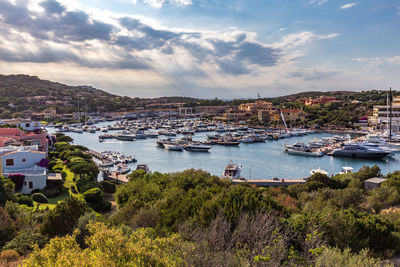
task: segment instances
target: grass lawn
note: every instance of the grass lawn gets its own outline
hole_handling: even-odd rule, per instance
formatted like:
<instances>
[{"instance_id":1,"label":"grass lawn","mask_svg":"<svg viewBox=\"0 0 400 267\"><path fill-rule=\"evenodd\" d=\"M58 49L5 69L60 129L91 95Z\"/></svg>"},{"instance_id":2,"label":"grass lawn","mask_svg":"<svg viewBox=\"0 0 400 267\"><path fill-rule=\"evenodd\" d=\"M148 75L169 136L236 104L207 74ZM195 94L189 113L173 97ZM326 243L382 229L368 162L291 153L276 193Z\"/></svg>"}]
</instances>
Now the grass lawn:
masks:
<instances>
[{"instance_id":1,"label":"grass lawn","mask_svg":"<svg viewBox=\"0 0 400 267\"><path fill-rule=\"evenodd\" d=\"M63 200L69 196L69 191L67 190L63 190L63 191L60 195L53 198L48 198L48 203L42 204L44 203L38 203L34 201L34 205L35 209L40 209L38 210L47 209L45 208L53 209L58 203L58 202Z\"/></svg>"}]
</instances>

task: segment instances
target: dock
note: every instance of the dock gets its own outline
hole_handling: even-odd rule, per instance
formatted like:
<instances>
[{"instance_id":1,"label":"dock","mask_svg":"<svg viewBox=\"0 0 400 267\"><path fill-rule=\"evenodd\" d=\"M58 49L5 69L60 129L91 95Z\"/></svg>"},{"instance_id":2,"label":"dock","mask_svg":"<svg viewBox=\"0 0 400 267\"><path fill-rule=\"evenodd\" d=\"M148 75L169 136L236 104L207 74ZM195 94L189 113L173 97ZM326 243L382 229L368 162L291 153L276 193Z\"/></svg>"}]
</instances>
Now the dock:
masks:
<instances>
[{"instance_id":1,"label":"dock","mask_svg":"<svg viewBox=\"0 0 400 267\"><path fill-rule=\"evenodd\" d=\"M106 180L111 180L115 181L119 183L127 183L129 180L128 176L125 174L116 174L118 173L114 171L110 171L107 169L102 169L104 168L100 169L103 173L103 179Z\"/></svg>"},{"instance_id":2,"label":"dock","mask_svg":"<svg viewBox=\"0 0 400 267\"><path fill-rule=\"evenodd\" d=\"M89 150L87 151L86 152L86 153L99 160L104 164L111 164L112 162L108 160L104 159L104 158L101 153L98 152L93 150Z\"/></svg>"},{"instance_id":3,"label":"dock","mask_svg":"<svg viewBox=\"0 0 400 267\"><path fill-rule=\"evenodd\" d=\"M232 180L233 184L248 184L255 185L259 187L271 187L288 186L298 184L303 184L307 181L302 179L301 180L297 179L298 180L286 179L281 179L277 180L271 179L234 179Z\"/></svg>"}]
</instances>

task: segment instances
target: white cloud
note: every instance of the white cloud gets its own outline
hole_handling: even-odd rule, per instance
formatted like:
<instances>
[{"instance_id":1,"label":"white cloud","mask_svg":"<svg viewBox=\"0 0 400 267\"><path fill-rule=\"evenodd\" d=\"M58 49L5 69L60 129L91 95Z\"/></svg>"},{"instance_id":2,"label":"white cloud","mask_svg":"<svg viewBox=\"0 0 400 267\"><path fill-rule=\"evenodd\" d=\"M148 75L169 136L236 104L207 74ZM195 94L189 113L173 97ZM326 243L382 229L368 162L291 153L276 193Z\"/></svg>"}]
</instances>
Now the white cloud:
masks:
<instances>
[{"instance_id":1,"label":"white cloud","mask_svg":"<svg viewBox=\"0 0 400 267\"><path fill-rule=\"evenodd\" d=\"M56 35L68 25L64 23L62 28L55 28L57 24L54 18L50 20L35 19L28 15L29 23L24 23L23 27L7 24L5 19L0 20L0 73L22 73L38 75L42 78L63 82L69 84L90 84L98 88L114 93L132 96L182 95L200 97L244 97L259 92L260 88L271 88L264 95L277 95L286 92L311 88L320 89L327 86L322 80L328 80L335 84L335 76L339 71L329 68L314 67L308 71L298 64L307 51L307 47L314 42L338 37L336 33L321 35L310 31L288 34L281 28L283 38L274 43L260 42L263 36L258 37L256 33L246 31L233 27L220 31L165 27L155 20L147 19L142 16L115 13L94 9L86 10L81 12L88 15L88 22L79 22L71 21L75 27L66 33L66 38ZM171 3L183 3L187 0L151 0L153 5ZM39 17L46 15L37 8L27 13ZM78 8L72 8L70 3L65 12L83 10ZM47 28L45 36L39 29ZM104 35L93 34L104 31L108 34ZM11 15L0 9L0 14ZM298 74L288 78L287 73ZM80 32L81 27L90 32ZM43 26L37 24L47 22Z\"/></svg>"},{"instance_id":2,"label":"white cloud","mask_svg":"<svg viewBox=\"0 0 400 267\"><path fill-rule=\"evenodd\" d=\"M185 6L193 4L191 0L141 0L145 3L156 8L161 8L164 4L168 3L178 5ZM137 2L137 0L132 0L135 5Z\"/></svg>"},{"instance_id":3,"label":"white cloud","mask_svg":"<svg viewBox=\"0 0 400 267\"><path fill-rule=\"evenodd\" d=\"M316 40L321 40L334 38L339 36L339 34L335 33L326 35L322 35L314 34L313 32L305 31L306 32L302 32L293 34L289 34L285 36L278 42L274 44L274 47L282 49L291 49L299 47Z\"/></svg>"},{"instance_id":4,"label":"white cloud","mask_svg":"<svg viewBox=\"0 0 400 267\"><path fill-rule=\"evenodd\" d=\"M310 4L312 4L320 6L326 3L327 2L329 1L327 0L310 0Z\"/></svg>"},{"instance_id":5,"label":"white cloud","mask_svg":"<svg viewBox=\"0 0 400 267\"><path fill-rule=\"evenodd\" d=\"M377 67L383 65L400 65L400 56L394 56L392 57L382 57L364 58L354 58L354 60L362 63L366 63L370 65L372 67Z\"/></svg>"},{"instance_id":6,"label":"white cloud","mask_svg":"<svg viewBox=\"0 0 400 267\"><path fill-rule=\"evenodd\" d=\"M398 13L400 16L400 6L397 7Z\"/></svg>"},{"instance_id":7,"label":"white cloud","mask_svg":"<svg viewBox=\"0 0 400 267\"><path fill-rule=\"evenodd\" d=\"M344 10L347 9L351 8L357 5L357 3L353 2L351 3L345 4L340 7L340 9Z\"/></svg>"}]
</instances>

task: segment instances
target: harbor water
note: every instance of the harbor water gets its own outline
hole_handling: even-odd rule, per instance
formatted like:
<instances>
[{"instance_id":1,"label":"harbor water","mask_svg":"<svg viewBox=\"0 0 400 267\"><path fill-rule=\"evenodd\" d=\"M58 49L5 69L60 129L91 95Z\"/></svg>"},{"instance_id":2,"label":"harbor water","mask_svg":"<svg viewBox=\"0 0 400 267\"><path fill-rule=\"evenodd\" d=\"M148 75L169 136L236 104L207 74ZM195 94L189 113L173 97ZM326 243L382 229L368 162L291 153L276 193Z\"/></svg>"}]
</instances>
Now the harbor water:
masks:
<instances>
[{"instance_id":1,"label":"harbor water","mask_svg":"<svg viewBox=\"0 0 400 267\"><path fill-rule=\"evenodd\" d=\"M192 168L204 170L220 177L226 165L231 161L242 165L242 176L246 178L259 179L281 178L286 179L297 179L310 176L310 169L322 168L330 174L337 174L345 166L353 167L355 172L365 165L369 166L378 165L384 174L400 169L400 153L382 160L373 160L357 159L334 157L326 155L320 158L286 154L282 148L283 144L292 144L297 141L306 142L314 138L328 137L333 135L328 133L314 133L303 136L294 137L277 140L268 140L262 143L241 144L237 147L230 147L214 145L209 152L170 151L157 147L155 138L139 139L132 141L122 141L114 139L107 139L103 142L99 142L98 136L104 133L99 132L93 133L84 132L80 133L64 133L74 139L74 143L85 146L92 150L100 152L105 151L115 151L127 155L134 155L138 162L128 164L132 170L136 169L137 164L147 164L151 171L166 172L177 172ZM207 139L205 132L194 134L193 140L202 141ZM49 132L54 133L56 128L48 128ZM101 123L101 127L110 123ZM108 131L113 133L118 131Z\"/></svg>"}]
</instances>

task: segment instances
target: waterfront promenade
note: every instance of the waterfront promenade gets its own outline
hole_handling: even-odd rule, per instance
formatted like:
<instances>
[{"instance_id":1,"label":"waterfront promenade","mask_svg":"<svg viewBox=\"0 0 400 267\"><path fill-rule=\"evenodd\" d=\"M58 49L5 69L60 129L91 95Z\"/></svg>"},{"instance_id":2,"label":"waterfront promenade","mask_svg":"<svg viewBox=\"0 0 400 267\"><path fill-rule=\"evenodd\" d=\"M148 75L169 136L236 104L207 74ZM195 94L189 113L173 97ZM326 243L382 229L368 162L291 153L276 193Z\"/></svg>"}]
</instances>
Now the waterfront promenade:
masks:
<instances>
[{"instance_id":1,"label":"waterfront promenade","mask_svg":"<svg viewBox=\"0 0 400 267\"><path fill-rule=\"evenodd\" d=\"M243 184L245 183L258 186L259 187L263 187L282 186L288 186L296 184L302 184L306 182L304 179L296 179L298 180L292 179L281 179L277 180L271 179L234 179L232 180L233 184Z\"/></svg>"}]
</instances>

